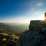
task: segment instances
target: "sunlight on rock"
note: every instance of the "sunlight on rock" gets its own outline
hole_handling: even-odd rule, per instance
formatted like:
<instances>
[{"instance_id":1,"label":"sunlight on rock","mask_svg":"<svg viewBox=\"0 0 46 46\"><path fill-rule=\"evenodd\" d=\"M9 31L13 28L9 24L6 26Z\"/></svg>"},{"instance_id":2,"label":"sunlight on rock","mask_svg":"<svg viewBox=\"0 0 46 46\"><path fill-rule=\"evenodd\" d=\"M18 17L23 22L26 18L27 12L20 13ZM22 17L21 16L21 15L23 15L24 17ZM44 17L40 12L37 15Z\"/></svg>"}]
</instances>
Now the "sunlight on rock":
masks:
<instances>
[{"instance_id":1,"label":"sunlight on rock","mask_svg":"<svg viewBox=\"0 0 46 46\"><path fill-rule=\"evenodd\" d=\"M19 36L12 34L12 38L15 39L19 39Z\"/></svg>"},{"instance_id":2,"label":"sunlight on rock","mask_svg":"<svg viewBox=\"0 0 46 46\"><path fill-rule=\"evenodd\" d=\"M7 36L9 35L5 33L1 33L3 34L2 35Z\"/></svg>"},{"instance_id":3,"label":"sunlight on rock","mask_svg":"<svg viewBox=\"0 0 46 46\"><path fill-rule=\"evenodd\" d=\"M4 38L3 37L2 41L6 41L8 39Z\"/></svg>"}]
</instances>

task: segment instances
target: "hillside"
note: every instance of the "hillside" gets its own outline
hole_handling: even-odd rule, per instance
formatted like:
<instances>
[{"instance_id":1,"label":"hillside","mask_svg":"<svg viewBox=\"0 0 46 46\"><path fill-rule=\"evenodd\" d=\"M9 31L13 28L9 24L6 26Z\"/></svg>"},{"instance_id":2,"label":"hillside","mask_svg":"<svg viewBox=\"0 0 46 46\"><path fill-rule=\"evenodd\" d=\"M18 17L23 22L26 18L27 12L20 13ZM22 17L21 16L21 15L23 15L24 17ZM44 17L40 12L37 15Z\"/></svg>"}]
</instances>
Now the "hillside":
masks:
<instances>
[{"instance_id":1,"label":"hillside","mask_svg":"<svg viewBox=\"0 0 46 46\"><path fill-rule=\"evenodd\" d=\"M28 24L10 24L0 23L0 33L13 33L18 34L25 31L26 30L28 30Z\"/></svg>"}]
</instances>

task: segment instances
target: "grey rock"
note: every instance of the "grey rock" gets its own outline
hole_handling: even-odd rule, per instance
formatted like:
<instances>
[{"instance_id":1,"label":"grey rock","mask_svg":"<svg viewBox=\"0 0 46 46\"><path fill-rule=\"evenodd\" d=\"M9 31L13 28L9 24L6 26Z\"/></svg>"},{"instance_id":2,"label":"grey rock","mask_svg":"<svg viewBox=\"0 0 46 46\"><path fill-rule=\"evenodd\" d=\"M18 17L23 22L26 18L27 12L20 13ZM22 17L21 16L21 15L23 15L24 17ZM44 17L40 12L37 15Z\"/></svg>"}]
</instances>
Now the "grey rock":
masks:
<instances>
[{"instance_id":1,"label":"grey rock","mask_svg":"<svg viewBox=\"0 0 46 46\"><path fill-rule=\"evenodd\" d=\"M46 46L46 40L42 42L41 45L42 46Z\"/></svg>"},{"instance_id":2,"label":"grey rock","mask_svg":"<svg viewBox=\"0 0 46 46\"><path fill-rule=\"evenodd\" d=\"M39 32L31 31L27 31L25 32L24 32L21 34L19 39L17 43L17 46L39 46L39 43L43 41L44 40L44 36L43 35L38 33Z\"/></svg>"}]
</instances>

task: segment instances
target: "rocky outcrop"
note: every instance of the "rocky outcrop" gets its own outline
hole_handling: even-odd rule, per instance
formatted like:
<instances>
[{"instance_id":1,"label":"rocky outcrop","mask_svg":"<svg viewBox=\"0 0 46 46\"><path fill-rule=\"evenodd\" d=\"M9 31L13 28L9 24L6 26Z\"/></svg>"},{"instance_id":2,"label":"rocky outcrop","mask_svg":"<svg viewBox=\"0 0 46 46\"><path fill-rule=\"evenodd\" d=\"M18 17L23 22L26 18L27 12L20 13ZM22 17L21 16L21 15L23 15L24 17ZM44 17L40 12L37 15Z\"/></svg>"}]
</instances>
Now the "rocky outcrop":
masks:
<instances>
[{"instance_id":1,"label":"rocky outcrop","mask_svg":"<svg viewBox=\"0 0 46 46\"><path fill-rule=\"evenodd\" d=\"M44 35L40 34L38 33L40 32L30 31L25 31L27 32L23 32L20 36L20 38L17 44L17 46L40 46L41 44L41 42L43 42L45 38Z\"/></svg>"},{"instance_id":2,"label":"rocky outcrop","mask_svg":"<svg viewBox=\"0 0 46 46\"><path fill-rule=\"evenodd\" d=\"M31 21L29 26L29 30L24 32L21 34L19 39L16 45L17 46L46 46L46 22L39 20L35 20L37 21Z\"/></svg>"},{"instance_id":3,"label":"rocky outcrop","mask_svg":"<svg viewBox=\"0 0 46 46\"><path fill-rule=\"evenodd\" d=\"M16 43L19 38L20 37L14 34L12 34L0 33L0 46L16 46Z\"/></svg>"}]
</instances>

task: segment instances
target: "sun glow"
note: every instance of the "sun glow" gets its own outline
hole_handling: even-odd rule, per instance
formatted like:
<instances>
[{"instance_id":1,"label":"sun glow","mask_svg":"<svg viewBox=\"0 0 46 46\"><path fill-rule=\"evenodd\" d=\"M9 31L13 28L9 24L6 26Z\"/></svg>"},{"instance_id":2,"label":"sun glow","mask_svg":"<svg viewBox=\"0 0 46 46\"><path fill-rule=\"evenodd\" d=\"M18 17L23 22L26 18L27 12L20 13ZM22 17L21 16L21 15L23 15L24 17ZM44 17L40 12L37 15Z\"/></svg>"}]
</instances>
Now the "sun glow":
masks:
<instances>
[{"instance_id":1,"label":"sun glow","mask_svg":"<svg viewBox=\"0 0 46 46\"><path fill-rule=\"evenodd\" d=\"M40 16L39 19L40 20L44 20L44 16Z\"/></svg>"},{"instance_id":2,"label":"sun glow","mask_svg":"<svg viewBox=\"0 0 46 46\"><path fill-rule=\"evenodd\" d=\"M39 20L44 20L44 17L43 17Z\"/></svg>"}]
</instances>

